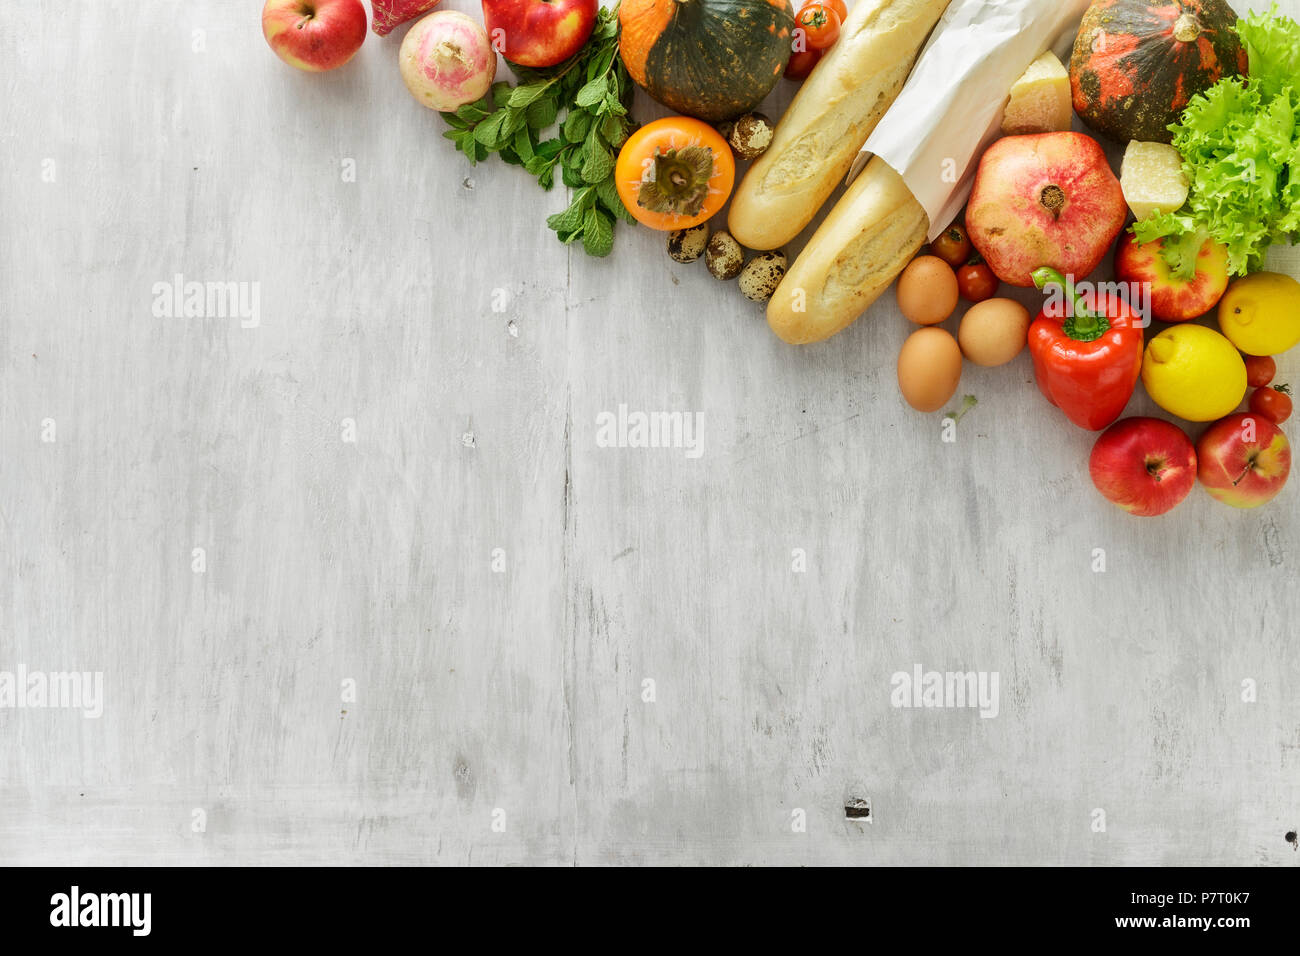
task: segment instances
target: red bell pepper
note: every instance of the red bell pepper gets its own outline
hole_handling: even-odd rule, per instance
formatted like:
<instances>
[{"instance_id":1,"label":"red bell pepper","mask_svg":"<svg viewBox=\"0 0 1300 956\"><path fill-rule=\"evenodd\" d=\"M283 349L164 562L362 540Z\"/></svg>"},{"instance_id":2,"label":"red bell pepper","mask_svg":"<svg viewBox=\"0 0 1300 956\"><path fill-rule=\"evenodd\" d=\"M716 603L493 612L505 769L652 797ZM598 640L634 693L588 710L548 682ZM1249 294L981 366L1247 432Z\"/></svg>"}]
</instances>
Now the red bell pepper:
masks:
<instances>
[{"instance_id":1,"label":"red bell pepper","mask_svg":"<svg viewBox=\"0 0 1300 956\"><path fill-rule=\"evenodd\" d=\"M1093 431L1104 429L1119 417L1133 393L1141 371L1144 343L1143 325L1126 302L1116 296L1105 296L1100 306L1094 292L1079 294L1072 283L1053 268L1043 267L1031 273L1038 289L1054 284L1062 288L1066 300L1064 308L1054 309L1047 304L1028 330L1028 344L1039 389L1052 404L1058 406L1072 423Z\"/></svg>"}]
</instances>

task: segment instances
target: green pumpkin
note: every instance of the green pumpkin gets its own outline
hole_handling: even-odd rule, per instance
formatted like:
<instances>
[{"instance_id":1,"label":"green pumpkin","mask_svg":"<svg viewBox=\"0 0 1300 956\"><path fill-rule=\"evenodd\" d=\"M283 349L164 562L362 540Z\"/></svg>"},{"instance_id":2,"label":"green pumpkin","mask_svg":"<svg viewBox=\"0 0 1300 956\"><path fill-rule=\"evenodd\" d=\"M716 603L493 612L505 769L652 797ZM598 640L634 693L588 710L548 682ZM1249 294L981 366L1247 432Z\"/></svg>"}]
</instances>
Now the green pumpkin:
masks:
<instances>
[{"instance_id":1,"label":"green pumpkin","mask_svg":"<svg viewBox=\"0 0 1300 956\"><path fill-rule=\"evenodd\" d=\"M782 75L790 56L795 13L789 0L622 0L620 52L633 80L655 99L676 112L713 122L732 118L752 110L764 99Z\"/></svg>"}]
</instances>

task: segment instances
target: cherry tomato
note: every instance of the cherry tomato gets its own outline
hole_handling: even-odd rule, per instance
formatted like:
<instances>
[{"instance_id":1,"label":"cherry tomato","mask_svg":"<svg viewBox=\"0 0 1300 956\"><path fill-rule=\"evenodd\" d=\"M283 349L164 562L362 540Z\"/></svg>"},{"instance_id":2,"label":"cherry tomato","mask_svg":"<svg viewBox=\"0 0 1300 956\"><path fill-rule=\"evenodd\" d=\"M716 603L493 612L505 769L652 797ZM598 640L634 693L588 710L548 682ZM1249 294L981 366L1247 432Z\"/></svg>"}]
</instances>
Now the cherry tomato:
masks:
<instances>
[{"instance_id":1,"label":"cherry tomato","mask_svg":"<svg viewBox=\"0 0 1300 956\"><path fill-rule=\"evenodd\" d=\"M999 280L990 267L984 262L971 262L956 271L959 291L962 297L973 303L981 302L993 297L998 290Z\"/></svg>"},{"instance_id":2,"label":"cherry tomato","mask_svg":"<svg viewBox=\"0 0 1300 956\"><path fill-rule=\"evenodd\" d=\"M800 9L795 18L796 32L796 43L798 39L798 32L802 30L808 48L824 51L833 45L839 35L841 28L841 22L838 12L819 2L809 3Z\"/></svg>"},{"instance_id":3,"label":"cherry tomato","mask_svg":"<svg viewBox=\"0 0 1300 956\"><path fill-rule=\"evenodd\" d=\"M1244 356L1248 379L1248 386L1261 389L1271 383L1276 373L1276 362L1271 356L1249 356Z\"/></svg>"},{"instance_id":4,"label":"cherry tomato","mask_svg":"<svg viewBox=\"0 0 1300 956\"><path fill-rule=\"evenodd\" d=\"M970 241L963 225L959 223L954 223L931 244L931 252L946 262L956 270L970 259L972 248Z\"/></svg>"},{"instance_id":5,"label":"cherry tomato","mask_svg":"<svg viewBox=\"0 0 1300 956\"><path fill-rule=\"evenodd\" d=\"M1279 425L1286 421L1291 415L1293 407L1289 384L1259 388L1252 393L1249 403L1250 411Z\"/></svg>"},{"instance_id":6,"label":"cherry tomato","mask_svg":"<svg viewBox=\"0 0 1300 956\"><path fill-rule=\"evenodd\" d=\"M725 204L734 186L735 162L731 149L715 128L699 120L680 116L670 116L647 124L631 135L619 153L615 170L617 192L627 210L640 222L655 229L670 230L689 228L708 220ZM706 176L699 170L701 156L712 160Z\"/></svg>"},{"instance_id":7,"label":"cherry tomato","mask_svg":"<svg viewBox=\"0 0 1300 956\"><path fill-rule=\"evenodd\" d=\"M806 78L823 55L821 50L807 49L802 51L792 53L784 74L787 79L796 80L802 80Z\"/></svg>"},{"instance_id":8,"label":"cherry tomato","mask_svg":"<svg viewBox=\"0 0 1300 956\"><path fill-rule=\"evenodd\" d=\"M820 3L824 6L828 7L836 12L840 18L842 24L847 20L848 12L846 3L842 0L804 0L799 9L812 3Z\"/></svg>"}]
</instances>

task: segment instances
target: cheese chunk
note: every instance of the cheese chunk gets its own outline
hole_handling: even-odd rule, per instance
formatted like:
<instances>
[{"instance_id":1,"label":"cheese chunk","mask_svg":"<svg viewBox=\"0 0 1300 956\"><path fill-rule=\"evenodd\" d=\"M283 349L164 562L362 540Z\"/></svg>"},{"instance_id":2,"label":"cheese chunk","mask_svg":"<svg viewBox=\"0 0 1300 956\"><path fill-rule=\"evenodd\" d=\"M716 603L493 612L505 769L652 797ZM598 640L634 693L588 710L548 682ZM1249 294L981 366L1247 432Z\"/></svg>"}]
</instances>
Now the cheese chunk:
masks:
<instances>
[{"instance_id":1,"label":"cheese chunk","mask_svg":"<svg viewBox=\"0 0 1300 956\"><path fill-rule=\"evenodd\" d=\"M1182 157L1176 149L1167 144L1132 141L1127 147L1121 168L1121 185L1124 197L1135 218L1141 220L1158 213L1178 211L1186 202L1189 194L1189 181L1183 170Z\"/></svg>"},{"instance_id":2,"label":"cheese chunk","mask_svg":"<svg viewBox=\"0 0 1300 956\"><path fill-rule=\"evenodd\" d=\"M1070 131L1073 116L1069 73L1050 49L1033 62L1011 89L1010 100L1005 110L1002 125L1003 132L1010 135Z\"/></svg>"}]
</instances>

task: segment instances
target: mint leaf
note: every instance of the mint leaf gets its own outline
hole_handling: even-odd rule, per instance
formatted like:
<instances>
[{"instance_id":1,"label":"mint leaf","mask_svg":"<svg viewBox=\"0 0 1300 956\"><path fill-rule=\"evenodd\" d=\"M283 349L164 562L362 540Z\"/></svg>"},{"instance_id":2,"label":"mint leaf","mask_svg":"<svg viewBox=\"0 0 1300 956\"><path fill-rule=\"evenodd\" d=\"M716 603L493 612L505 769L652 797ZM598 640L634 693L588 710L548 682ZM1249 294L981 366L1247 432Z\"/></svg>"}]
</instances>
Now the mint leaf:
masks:
<instances>
[{"instance_id":1,"label":"mint leaf","mask_svg":"<svg viewBox=\"0 0 1300 956\"><path fill-rule=\"evenodd\" d=\"M579 91L574 101L576 106L583 109L589 109L602 102L605 97L608 85L603 74L587 82Z\"/></svg>"},{"instance_id":2,"label":"mint leaf","mask_svg":"<svg viewBox=\"0 0 1300 956\"><path fill-rule=\"evenodd\" d=\"M477 123L488 116L488 112L481 108L480 104L466 104L457 109L454 115L469 124Z\"/></svg>"},{"instance_id":3,"label":"mint leaf","mask_svg":"<svg viewBox=\"0 0 1300 956\"><path fill-rule=\"evenodd\" d=\"M613 148L621 147L626 140L628 135L625 122L618 115L605 115L600 124L602 138Z\"/></svg>"},{"instance_id":4,"label":"mint leaf","mask_svg":"<svg viewBox=\"0 0 1300 956\"><path fill-rule=\"evenodd\" d=\"M492 150L499 149L507 139L507 135L504 131L504 125L509 115L506 111L502 110L494 113L474 127L474 138L479 144Z\"/></svg>"},{"instance_id":5,"label":"mint leaf","mask_svg":"<svg viewBox=\"0 0 1300 956\"><path fill-rule=\"evenodd\" d=\"M561 139L553 138L540 142L536 148L537 155L550 159L553 159L560 155L565 145Z\"/></svg>"},{"instance_id":6,"label":"mint leaf","mask_svg":"<svg viewBox=\"0 0 1300 956\"><path fill-rule=\"evenodd\" d=\"M596 185L596 193L602 206L615 216L631 224L635 224L636 220L627 209L618 194L615 182L611 177Z\"/></svg>"},{"instance_id":7,"label":"mint leaf","mask_svg":"<svg viewBox=\"0 0 1300 956\"><path fill-rule=\"evenodd\" d=\"M564 185L571 188L579 188L587 184L582 177L579 169L575 169L570 163L561 163L561 180Z\"/></svg>"},{"instance_id":8,"label":"mint leaf","mask_svg":"<svg viewBox=\"0 0 1300 956\"><path fill-rule=\"evenodd\" d=\"M619 117L627 115L627 110L622 104L614 93L611 92L606 94L603 106L604 111Z\"/></svg>"},{"instance_id":9,"label":"mint leaf","mask_svg":"<svg viewBox=\"0 0 1300 956\"><path fill-rule=\"evenodd\" d=\"M586 183L597 184L603 181L613 173L615 165L615 161L611 153L602 145L598 143L595 147L588 149L581 170L581 176Z\"/></svg>"},{"instance_id":10,"label":"mint leaf","mask_svg":"<svg viewBox=\"0 0 1300 956\"><path fill-rule=\"evenodd\" d=\"M517 86L509 94L507 105L513 109L521 109L527 107L544 95L550 86L550 82L536 82Z\"/></svg>"},{"instance_id":11,"label":"mint leaf","mask_svg":"<svg viewBox=\"0 0 1300 956\"><path fill-rule=\"evenodd\" d=\"M590 206L591 195L589 190L583 189L576 193L569 207L562 212L548 217L547 222L548 227L556 231L564 242L571 242L584 227L586 213Z\"/></svg>"},{"instance_id":12,"label":"mint leaf","mask_svg":"<svg viewBox=\"0 0 1300 956\"><path fill-rule=\"evenodd\" d=\"M598 56L589 62L586 77L589 82L605 76L613 62L617 50L611 46Z\"/></svg>"},{"instance_id":13,"label":"mint leaf","mask_svg":"<svg viewBox=\"0 0 1300 956\"><path fill-rule=\"evenodd\" d=\"M534 158L534 151L530 133L527 127L523 127L517 131L512 142L512 147L515 152L525 164Z\"/></svg>"},{"instance_id":14,"label":"mint leaf","mask_svg":"<svg viewBox=\"0 0 1300 956\"><path fill-rule=\"evenodd\" d=\"M506 139L513 137L515 134L526 126L526 113L522 110L516 110L506 109L506 119L502 126L502 134Z\"/></svg>"},{"instance_id":15,"label":"mint leaf","mask_svg":"<svg viewBox=\"0 0 1300 956\"><path fill-rule=\"evenodd\" d=\"M592 117L590 113L578 110L571 110L566 117L562 129L563 137L572 142L580 142L585 138L592 124Z\"/></svg>"},{"instance_id":16,"label":"mint leaf","mask_svg":"<svg viewBox=\"0 0 1300 956\"><path fill-rule=\"evenodd\" d=\"M539 132L548 128L557 121L558 105L555 99L547 97L536 100L529 105L526 112L528 126Z\"/></svg>"},{"instance_id":17,"label":"mint leaf","mask_svg":"<svg viewBox=\"0 0 1300 956\"><path fill-rule=\"evenodd\" d=\"M587 210L584 218L582 239L585 252L590 256L601 257L609 255L613 246L613 221L606 213L593 206Z\"/></svg>"}]
</instances>

